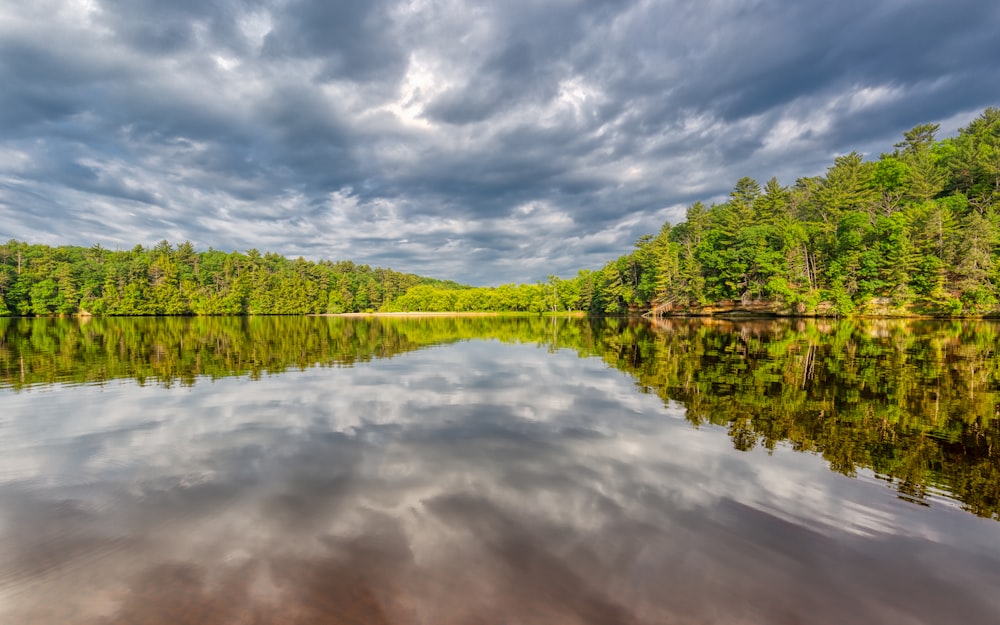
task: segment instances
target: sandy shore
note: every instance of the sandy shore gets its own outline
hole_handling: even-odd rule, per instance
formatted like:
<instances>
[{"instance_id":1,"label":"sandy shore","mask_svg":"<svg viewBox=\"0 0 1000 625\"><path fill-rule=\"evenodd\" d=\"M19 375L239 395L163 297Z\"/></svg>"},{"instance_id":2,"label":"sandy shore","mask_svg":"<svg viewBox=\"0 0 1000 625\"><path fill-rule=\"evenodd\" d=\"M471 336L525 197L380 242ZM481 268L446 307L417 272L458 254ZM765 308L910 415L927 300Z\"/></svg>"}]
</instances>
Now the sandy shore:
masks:
<instances>
[{"instance_id":1,"label":"sandy shore","mask_svg":"<svg viewBox=\"0 0 1000 625\"><path fill-rule=\"evenodd\" d=\"M337 313L312 314L306 316L325 317L347 317L351 318L362 317L462 317L485 316L493 317L500 316L551 316L584 317L585 312L575 312L541 313L519 312L405 312Z\"/></svg>"}]
</instances>

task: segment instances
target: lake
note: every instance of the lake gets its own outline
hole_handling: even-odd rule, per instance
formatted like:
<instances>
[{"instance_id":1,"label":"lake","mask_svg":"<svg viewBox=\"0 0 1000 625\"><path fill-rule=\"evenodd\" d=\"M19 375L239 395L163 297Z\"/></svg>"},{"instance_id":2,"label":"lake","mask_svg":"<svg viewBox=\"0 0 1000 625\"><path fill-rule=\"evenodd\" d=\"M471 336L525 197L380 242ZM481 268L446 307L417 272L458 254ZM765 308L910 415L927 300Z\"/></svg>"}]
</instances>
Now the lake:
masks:
<instances>
[{"instance_id":1,"label":"lake","mask_svg":"<svg viewBox=\"0 0 1000 625\"><path fill-rule=\"evenodd\" d=\"M1000 326L990 322L853 320L597 320L541 317L341 318L257 317L245 318L0 319L0 623L160 624L766 624L843 623L995 625L1000 619Z\"/></svg>"}]
</instances>

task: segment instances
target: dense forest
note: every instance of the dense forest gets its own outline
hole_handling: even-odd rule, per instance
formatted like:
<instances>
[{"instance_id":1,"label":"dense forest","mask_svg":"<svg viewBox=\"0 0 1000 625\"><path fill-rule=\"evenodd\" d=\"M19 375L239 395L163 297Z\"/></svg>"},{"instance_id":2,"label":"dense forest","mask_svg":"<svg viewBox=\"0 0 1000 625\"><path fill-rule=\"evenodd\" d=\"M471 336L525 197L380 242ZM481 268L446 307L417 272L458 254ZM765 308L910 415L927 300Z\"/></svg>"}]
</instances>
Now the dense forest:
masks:
<instances>
[{"instance_id":1,"label":"dense forest","mask_svg":"<svg viewBox=\"0 0 1000 625\"><path fill-rule=\"evenodd\" d=\"M584 311L595 314L698 312L741 309L787 314L918 313L941 315L979 315L1000 313L1000 108L989 108L955 136L937 141L938 124L921 124L906 133L894 150L872 161L855 152L837 157L824 176L802 178L788 188L772 178L763 185L751 178L739 179L725 202L709 206L697 201L687 209L685 221L638 239L634 250L595 270L582 270L570 280L552 276L545 283L473 288L349 262L290 260L274 253L197 251L188 243L115 251L94 247L52 247L13 241L0 245L0 316L77 314L116 315L304 314L373 311Z\"/></svg>"},{"instance_id":2,"label":"dense forest","mask_svg":"<svg viewBox=\"0 0 1000 625\"><path fill-rule=\"evenodd\" d=\"M38 316L82 314L101 315L221 315L336 313L376 310L416 285L432 284L445 289L460 285L345 261L315 263L299 258L294 261L273 253L262 254L253 248L245 253L216 251L196 252L190 242L174 246L165 241L147 249L140 245L128 251L112 251L99 247L52 247L13 241L0 245L0 315Z\"/></svg>"},{"instance_id":3,"label":"dense forest","mask_svg":"<svg viewBox=\"0 0 1000 625\"><path fill-rule=\"evenodd\" d=\"M1000 108L989 108L954 137L936 141L937 124L922 124L907 132L893 150L872 161L855 152L837 157L823 176L802 178L789 188L772 178L763 185L748 177L737 181L726 202L709 206L697 201L687 209L685 222L664 225L657 234L640 237L633 250L595 271L584 270L568 281L551 276L546 284L537 286L550 310L581 310L601 314L653 310L657 313L743 310L789 314L920 313L939 315L997 314L1000 262ZM389 305L400 310L466 309L466 302L476 301L470 293L447 293L441 288L422 287ZM495 290L483 289L487 298Z\"/></svg>"},{"instance_id":4,"label":"dense forest","mask_svg":"<svg viewBox=\"0 0 1000 625\"><path fill-rule=\"evenodd\" d=\"M631 319L586 319L528 316L502 319L485 317L383 318L290 318L286 317L29 319L0 319L0 387L20 391L47 384L107 383L120 379L136 379L140 384L188 385L233 375L252 378L310 367L339 367L402 354L433 345L473 339L488 339L574 350L582 357L597 357L633 378L640 390L658 395L665 403L680 402L691 425L725 427L736 449L766 448L786 444L799 451L821 454L832 470L852 476L867 468L892 483L901 497L920 504L931 502L936 489L953 494L969 512L1000 520L1000 424L997 420L1000 361L994 356L1000 329L995 322L868 320L770 320L742 321L669 319L650 324Z\"/></svg>"}]
</instances>

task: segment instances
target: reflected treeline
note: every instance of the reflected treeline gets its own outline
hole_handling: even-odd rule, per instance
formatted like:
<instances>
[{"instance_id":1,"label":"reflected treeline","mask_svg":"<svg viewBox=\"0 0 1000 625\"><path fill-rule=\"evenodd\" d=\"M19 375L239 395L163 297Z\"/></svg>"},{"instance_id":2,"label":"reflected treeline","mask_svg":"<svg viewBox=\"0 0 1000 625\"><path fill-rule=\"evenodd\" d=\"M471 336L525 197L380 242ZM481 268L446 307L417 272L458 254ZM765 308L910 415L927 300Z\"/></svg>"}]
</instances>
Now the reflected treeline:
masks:
<instances>
[{"instance_id":1,"label":"reflected treeline","mask_svg":"<svg viewBox=\"0 0 1000 625\"><path fill-rule=\"evenodd\" d=\"M258 316L250 317L79 318L75 319L30 318L10 319L0 318L0 388L23 389L34 385L60 383L99 383L125 378L167 386L194 384L197 379L247 375L254 377L316 366L346 366L379 358L385 358L432 345L476 338L516 342L551 343L553 336L574 345L593 344L593 340L581 336L592 331L591 325L575 320L537 317L420 317L416 318L364 317L359 318Z\"/></svg>"},{"instance_id":2,"label":"reflected treeline","mask_svg":"<svg viewBox=\"0 0 1000 625\"><path fill-rule=\"evenodd\" d=\"M997 399L1000 386L1000 359L996 358L1000 325L992 323L882 320L824 321L664 321L652 326L633 325L619 333L603 335L599 351L614 366L635 376L640 386L665 399L684 403L688 420L696 425L710 423L726 427L736 449L747 450L759 445L770 449L784 440L796 450L819 452L834 470L850 476L863 467L889 479L903 498L922 504L937 490L948 493L977 515L1000 519L1000 426Z\"/></svg>"},{"instance_id":3,"label":"reflected treeline","mask_svg":"<svg viewBox=\"0 0 1000 625\"><path fill-rule=\"evenodd\" d=\"M834 470L850 476L864 467L890 479L903 498L922 504L937 491L948 493L976 515L1000 518L1000 427L997 401L1000 388L999 325L987 322L851 321L740 321L667 319L652 325L638 320L523 317L319 318L299 317L200 317L174 318L0 319L0 387L18 389L50 383L98 383L124 378L169 386L195 383L198 378L269 374L316 366L342 366L400 354L431 345L473 339L536 343L552 349L571 348L583 356L600 356L611 365L634 376L641 389L683 404L693 425L712 423L726 428L736 449L772 448L782 440L797 450L820 453Z\"/></svg>"}]
</instances>

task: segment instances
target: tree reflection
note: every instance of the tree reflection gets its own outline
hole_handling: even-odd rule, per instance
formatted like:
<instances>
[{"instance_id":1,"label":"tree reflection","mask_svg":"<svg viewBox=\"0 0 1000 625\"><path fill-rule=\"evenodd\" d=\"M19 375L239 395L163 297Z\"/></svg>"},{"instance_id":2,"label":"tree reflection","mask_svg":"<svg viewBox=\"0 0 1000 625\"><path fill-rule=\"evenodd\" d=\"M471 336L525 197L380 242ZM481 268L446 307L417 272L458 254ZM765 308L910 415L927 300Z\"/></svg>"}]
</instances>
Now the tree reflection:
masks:
<instances>
[{"instance_id":1,"label":"tree reflection","mask_svg":"<svg viewBox=\"0 0 1000 625\"><path fill-rule=\"evenodd\" d=\"M101 383L124 378L166 386L195 384L199 380L241 375L252 379L306 367L348 366L440 344L477 338L537 344L553 349L573 349L582 357L598 357L634 378L640 390L683 405L692 426L715 425L726 428L736 449L773 448L779 444L822 455L832 470L850 476L865 468L891 481L901 497L920 504L937 492L949 493L977 516L1000 518L1000 411L997 404L1000 372L996 349L1000 326L986 321L794 320L738 321L665 319L652 324L639 320L524 317L318 318L286 317L182 318L0 319L0 387L19 390L52 383Z\"/></svg>"}]
</instances>

